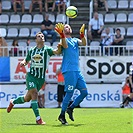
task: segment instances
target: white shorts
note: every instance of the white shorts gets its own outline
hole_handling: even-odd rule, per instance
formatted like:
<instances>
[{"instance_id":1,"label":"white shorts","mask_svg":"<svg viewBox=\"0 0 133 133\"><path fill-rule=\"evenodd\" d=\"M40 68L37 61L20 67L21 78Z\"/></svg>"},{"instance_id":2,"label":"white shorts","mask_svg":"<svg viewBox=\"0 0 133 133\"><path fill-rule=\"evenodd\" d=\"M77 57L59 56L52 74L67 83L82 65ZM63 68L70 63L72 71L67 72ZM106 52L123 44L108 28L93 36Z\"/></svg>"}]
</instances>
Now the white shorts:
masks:
<instances>
[{"instance_id":1,"label":"white shorts","mask_svg":"<svg viewBox=\"0 0 133 133\"><path fill-rule=\"evenodd\" d=\"M40 89L38 93L38 96L45 94L45 90Z\"/></svg>"}]
</instances>

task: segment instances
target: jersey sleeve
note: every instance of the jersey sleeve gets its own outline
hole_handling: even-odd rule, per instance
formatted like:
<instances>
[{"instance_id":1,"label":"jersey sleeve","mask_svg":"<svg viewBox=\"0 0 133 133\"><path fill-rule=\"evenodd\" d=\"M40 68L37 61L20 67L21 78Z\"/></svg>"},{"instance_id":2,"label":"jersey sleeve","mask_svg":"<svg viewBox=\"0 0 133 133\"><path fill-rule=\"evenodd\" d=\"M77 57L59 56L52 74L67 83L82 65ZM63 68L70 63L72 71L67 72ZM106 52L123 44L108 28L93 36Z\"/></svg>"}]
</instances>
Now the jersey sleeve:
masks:
<instances>
[{"instance_id":1,"label":"jersey sleeve","mask_svg":"<svg viewBox=\"0 0 133 133\"><path fill-rule=\"evenodd\" d=\"M53 50L53 48L51 47L47 47L47 51L49 56L50 56L54 55Z\"/></svg>"},{"instance_id":2,"label":"jersey sleeve","mask_svg":"<svg viewBox=\"0 0 133 133\"><path fill-rule=\"evenodd\" d=\"M25 62L29 62L31 59L31 53L32 49L31 48L28 52L28 53L25 60L27 61Z\"/></svg>"}]
</instances>

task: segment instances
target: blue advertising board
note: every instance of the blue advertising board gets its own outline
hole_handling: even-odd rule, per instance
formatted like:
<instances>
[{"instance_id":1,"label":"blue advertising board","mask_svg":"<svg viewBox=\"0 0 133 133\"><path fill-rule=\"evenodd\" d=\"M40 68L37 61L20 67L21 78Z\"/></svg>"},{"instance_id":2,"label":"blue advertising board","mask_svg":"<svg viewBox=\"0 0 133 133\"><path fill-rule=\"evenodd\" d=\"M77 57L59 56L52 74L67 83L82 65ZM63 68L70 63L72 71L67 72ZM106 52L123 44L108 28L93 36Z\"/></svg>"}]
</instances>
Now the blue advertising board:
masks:
<instances>
[{"instance_id":1,"label":"blue advertising board","mask_svg":"<svg viewBox=\"0 0 133 133\"><path fill-rule=\"evenodd\" d=\"M4 82L5 81L10 81L10 58L8 57L0 57L0 81Z\"/></svg>"}]
</instances>

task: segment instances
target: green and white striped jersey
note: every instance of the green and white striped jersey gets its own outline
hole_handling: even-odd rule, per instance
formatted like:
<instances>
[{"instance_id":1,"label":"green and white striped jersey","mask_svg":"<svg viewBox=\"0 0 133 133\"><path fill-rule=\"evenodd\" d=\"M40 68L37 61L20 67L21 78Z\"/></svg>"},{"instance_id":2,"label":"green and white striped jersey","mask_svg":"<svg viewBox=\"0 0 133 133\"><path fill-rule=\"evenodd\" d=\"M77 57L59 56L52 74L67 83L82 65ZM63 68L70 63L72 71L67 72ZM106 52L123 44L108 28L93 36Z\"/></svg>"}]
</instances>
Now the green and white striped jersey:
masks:
<instances>
[{"instance_id":1,"label":"green and white striped jersey","mask_svg":"<svg viewBox=\"0 0 133 133\"><path fill-rule=\"evenodd\" d=\"M53 53L53 48L51 47L47 47L49 46L44 45L44 47L39 49L38 47L37 49L37 46L34 47L29 50L27 55L26 58L26 62L27 62L31 61L30 68L30 72L33 76L34 74L34 77L41 78L45 78L45 74L50 58L51 55L52 57Z\"/></svg>"}]
</instances>

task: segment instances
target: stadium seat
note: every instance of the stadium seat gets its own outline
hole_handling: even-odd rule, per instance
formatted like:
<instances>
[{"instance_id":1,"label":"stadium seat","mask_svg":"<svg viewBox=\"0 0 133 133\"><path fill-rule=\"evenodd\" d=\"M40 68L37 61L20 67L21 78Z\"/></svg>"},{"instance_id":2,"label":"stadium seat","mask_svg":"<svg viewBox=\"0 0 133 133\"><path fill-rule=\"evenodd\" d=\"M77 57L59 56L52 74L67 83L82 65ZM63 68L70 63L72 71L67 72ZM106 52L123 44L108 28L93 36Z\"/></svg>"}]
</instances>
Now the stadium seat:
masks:
<instances>
[{"instance_id":1,"label":"stadium seat","mask_svg":"<svg viewBox=\"0 0 133 133\"><path fill-rule=\"evenodd\" d=\"M48 46L51 46L51 44L52 43L48 42L43 43Z\"/></svg>"},{"instance_id":2,"label":"stadium seat","mask_svg":"<svg viewBox=\"0 0 133 133\"><path fill-rule=\"evenodd\" d=\"M133 27L128 27L127 30L127 36L133 36Z\"/></svg>"},{"instance_id":3,"label":"stadium seat","mask_svg":"<svg viewBox=\"0 0 133 133\"><path fill-rule=\"evenodd\" d=\"M6 41L8 45L8 51L11 51L11 48L13 41Z\"/></svg>"},{"instance_id":4,"label":"stadium seat","mask_svg":"<svg viewBox=\"0 0 133 133\"><path fill-rule=\"evenodd\" d=\"M16 28L8 28L8 32L7 37L17 37L18 35L18 29Z\"/></svg>"},{"instance_id":5,"label":"stadium seat","mask_svg":"<svg viewBox=\"0 0 133 133\"><path fill-rule=\"evenodd\" d=\"M56 17L56 23L59 23L60 22L65 24L66 22L66 15L64 14L58 14Z\"/></svg>"},{"instance_id":6,"label":"stadium seat","mask_svg":"<svg viewBox=\"0 0 133 133\"><path fill-rule=\"evenodd\" d=\"M122 1L118 1L118 8L121 9L127 9L128 7L128 1L126 0L120 0Z\"/></svg>"},{"instance_id":7,"label":"stadium seat","mask_svg":"<svg viewBox=\"0 0 133 133\"><path fill-rule=\"evenodd\" d=\"M42 23L43 19L43 15L41 14L35 14L33 17L33 23Z\"/></svg>"},{"instance_id":8,"label":"stadium seat","mask_svg":"<svg viewBox=\"0 0 133 133\"><path fill-rule=\"evenodd\" d=\"M115 16L112 12L111 14L105 14L105 21L103 22L110 22L108 23L112 22L111 23L115 22Z\"/></svg>"},{"instance_id":9,"label":"stadium seat","mask_svg":"<svg viewBox=\"0 0 133 133\"><path fill-rule=\"evenodd\" d=\"M27 45L27 43L23 41L19 41L18 43L20 47L21 46L26 47Z\"/></svg>"},{"instance_id":10,"label":"stadium seat","mask_svg":"<svg viewBox=\"0 0 133 133\"><path fill-rule=\"evenodd\" d=\"M10 16L10 23L20 23L20 15L19 14L15 14L14 16L14 14Z\"/></svg>"},{"instance_id":11,"label":"stadium seat","mask_svg":"<svg viewBox=\"0 0 133 133\"><path fill-rule=\"evenodd\" d=\"M57 46L59 43L60 42L53 42L53 46Z\"/></svg>"},{"instance_id":12,"label":"stadium seat","mask_svg":"<svg viewBox=\"0 0 133 133\"><path fill-rule=\"evenodd\" d=\"M133 8L133 0L131 2L130 0L130 4L129 7L132 8Z\"/></svg>"},{"instance_id":13,"label":"stadium seat","mask_svg":"<svg viewBox=\"0 0 133 133\"><path fill-rule=\"evenodd\" d=\"M125 28L123 27L118 27L115 29L119 28L121 30L121 34L124 35L126 34Z\"/></svg>"},{"instance_id":14,"label":"stadium seat","mask_svg":"<svg viewBox=\"0 0 133 133\"><path fill-rule=\"evenodd\" d=\"M133 13L129 13L131 14L128 14L128 22L133 22Z\"/></svg>"},{"instance_id":15,"label":"stadium seat","mask_svg":"<svg viewBox=\"0 0 133 133\"><path fill-rule=\"evenodd\" d=\"M110 31L111 34L114 35L114 29L111 27L109 27Z\"/></svg>"},{"instance_id":16,"label":"stadium seat","mask_svg":"<svg viewBox=\"0 0 133 133\"><path fill-rule=\"evenodd\" d=\"M2 10L10 10L11 8L11 1L5 1L7 0L3 1L2 2Z\"/></svg>"},{"instance_id":17,"label":"stadium seat","mask_svg":"<svg viewBox=\"0 0 133 133\"><path fill-rule=\"evenodd\" d=\"M116 17L116 22L126 22L127 20L127 15L124 13L118 13Z\"/></svg>"},{"instance_id":18,"label":"stadium seat","mask_svg":"<svg viewBox=\"0 0 133 133\"><path fill-rule=\"evenodd\" d=\"M6 29L4 28L0 28L0 35L3 37L7 36L6 35Z\"/></svg>"},{"instance_id":19,"label":"stadium seat","mask_svg":"<svg viewBox=\"0 0 133 133\"><path fill-rule=\"evenodd\" d=\"M90 44L90 50L99 50L99 45L101 44L97 41L92 41Z\"/></svg>"},{"instance_id":20,"label":"stadium seat","mask_svg":"<svg viewBox=\"0 0 133 133\"><path fill-rule=\"evenodd\" d=\"M32 16L29 14L25 14L22 16L21 23L31 23L32 21Z\"/></svg>"},{"instance_id":21,"label":"stadium seat","mask_svg":"<svg viewBox=\"0 0 133 133\"><path fill-rule=\"evenodd\" d=\"M30 42L29 46L32 47L36 46L36 42L34 41L32 42Z\"/></svg>"},{"instance_id":22,"label":"stadium seat","mask_svg":"<svg viewBox=\"0 0 133 133\"><path fill-rule=\"evenodd\" d=\"M27 46L27 43L23 41L19 41L18 43L19 47L19 50L26 50Z\"/></svg>"},{"instance_id":23,"label":"stadium seat","mask_svg":"<svg viewBox=\"0 0 133 133\"><path fill-rule=\"evenodd\" d=\"M126 46L126 50L133 50L133 41L127 41L126 44L127 48Z\"/></svg>"},{"instance_id":24,"label":"stadium seat","mask_svg":"<svg viewBox=\"0 0 133 133\"><path fill-rule=\"evenodd\" d=\"M103 20L104 18L103 19L103 14L98 14L99 18Z\"/></svg>"},{"instance_id":25,"label":"stadium seat","mask_svg":"<svg viewBox=\"0 0 133 133\"><path fill-rule=\"evenodd\" d=\"M35 37L36 34L41 31L41 28L33 28L32 27L31 32L30 36L32 37Z\"/></svg>"},{"instance_id":26,"label":"stadium seat","mask_svg":"<svg viewBox=\"0 0 133 133\"><path fill-rule=\"evenodd\" d=\"M49 14L49 20L53 22L54 24L55 20L55 15L53 14Z\"/></svg>"},{"instance_id":27,"label":"stadium seat","mask_svg":"<svg viewBox=\"0 0 133 133\"><path fill-rule=\"evenodd\" d=\"M7 14L3 14L1 15L0 16L0 23L8 23L9 21L9 16Z\"/></svg>"},{"instance_id":28,"label":"stadium seat","mask_svg":"<svg viewBox=\"0 0 133 133\"><path fill-rule=\"evenodd\" d=\"M20 28L19 33L19 37L28 37L30 34L29 28Z\"/></svg>"},{"instance_id":29,"label":"stadium seat","mask_svg":"<svg viewBox=\"0 0 133 133\"><path fill-rule=\"evenodd\" d=\"M25 0L24 3L26 11L27 10L29 10L31 2L31 0Z\"/></svg>"},{"instance_id":30,"label":"stadium seat","mask_svg":"<svg viewBox=\"0 0 133 133\"><path fill-rule=\"evenodd\" d=\"M112 1L107 1L108 3L108 7L111 9L116 9L117 8L117 4L116 0L110 0Z\"/></svg>"}]
</instances>

